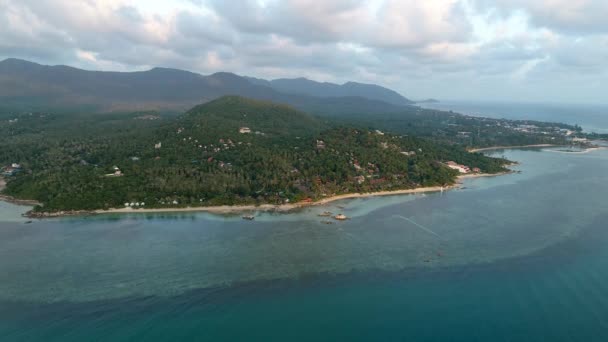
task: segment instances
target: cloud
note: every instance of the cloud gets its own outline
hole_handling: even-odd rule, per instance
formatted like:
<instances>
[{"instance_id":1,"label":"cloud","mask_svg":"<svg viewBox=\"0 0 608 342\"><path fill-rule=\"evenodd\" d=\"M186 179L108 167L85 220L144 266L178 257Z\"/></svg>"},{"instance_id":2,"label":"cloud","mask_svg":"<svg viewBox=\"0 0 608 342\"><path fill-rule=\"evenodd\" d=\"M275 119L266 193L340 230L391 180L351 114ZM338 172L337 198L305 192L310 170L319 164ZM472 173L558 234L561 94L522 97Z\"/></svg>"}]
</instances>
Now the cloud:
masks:
<instances>
[{"instance_id":1,"label":"cloud","mask_svg":"<svg viewBox=\"0 0 608 342\"><path fill-rule=\"evenodd\" d=\"M408 96L450 98L466 97L503 98L542 93L543 82L557 89L564 79L581 88L577 93L564 85L571 100L601 96L601 90L595 86L608 71L608 26L602 22L608 13L608 3L601 0L424 0L340 0L328 1L306 0L176 0L171 2L160 0L0 0L0 57L19 57L51 64L68 64L92 69L113 70L140 70L156 66L174 67L205 73L224 70L252 76L270 78L303 76L324 81L348 81L373 82L394 88ZM459 80L466 80L467 87L458 86Z\"/></svg>"},{"instance_id":2,"label":"cloud","mask_svg":"<svg viewBox=\"0 0 608 342\"><path fill-rule=\"evenodd\" d=\"M569 34L595 34L608 33L608 25L606 25L606 19L608 16L608 2L601 0L536 0L532 1L526 0L496 0L492 1L482 0L477 3L486 8L494 8L504 12L522 11L528 14L531 21L534 25Z\"/></svg>"}]
</instances>

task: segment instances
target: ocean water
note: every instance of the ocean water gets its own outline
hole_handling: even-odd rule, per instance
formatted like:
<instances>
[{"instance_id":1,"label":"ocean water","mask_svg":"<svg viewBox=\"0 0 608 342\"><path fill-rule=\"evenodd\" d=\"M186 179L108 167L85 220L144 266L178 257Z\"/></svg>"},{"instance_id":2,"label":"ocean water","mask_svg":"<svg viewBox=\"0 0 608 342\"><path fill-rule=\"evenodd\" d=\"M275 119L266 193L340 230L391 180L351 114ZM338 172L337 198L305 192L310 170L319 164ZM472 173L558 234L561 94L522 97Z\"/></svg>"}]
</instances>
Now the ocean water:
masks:
<instances>
[{"instance_id":1,"label":"ocean water","mask_svg":"<svg viewBox=\"0 0 608 342\"><path fill-rule=\"evenodd\" d=\"M444 101L437 103L422 104L423 107L444 110L452 110L456 112L476 116L480 116L496 118L558 122L582 126L585 130L600 133L608 133L608 104L572 104L520 103L482 102L458 101Z\"/></svg>"},{"instance_id":2,"label":"ocean water","mask_svg":"<svg viewBox=\"0 0 608 342\"><path fill-rule=\"evenodd\" d=\"M15 215L17 207L2 204L0 213L0 341L307 341L311 340L400 341L605 341L608 337L608 215L607 201L608 149L580 155L535 149L496 151L519 163L520 174L466 180L463 189L433 194L362 199L342 202L289 214L260 213L254 222L231 216L216 216L202 213L113 215L26 222ZM322 224L317 214L325 210L345 213L353 219L332 225Z\"/></svg>"}]
</instances>

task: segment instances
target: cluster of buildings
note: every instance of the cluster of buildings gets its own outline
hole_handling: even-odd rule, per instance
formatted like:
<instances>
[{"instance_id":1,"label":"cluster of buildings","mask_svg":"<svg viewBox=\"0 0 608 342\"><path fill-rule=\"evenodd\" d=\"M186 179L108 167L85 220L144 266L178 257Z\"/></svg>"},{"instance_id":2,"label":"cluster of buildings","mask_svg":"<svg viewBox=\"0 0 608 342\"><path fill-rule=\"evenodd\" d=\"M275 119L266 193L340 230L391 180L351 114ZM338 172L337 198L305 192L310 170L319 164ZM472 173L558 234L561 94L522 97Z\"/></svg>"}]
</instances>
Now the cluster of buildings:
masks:
<instances>
[{"instance_id":1,"label":"cluster of buildings","mask_svg":"<svg viewBox=\"0 0 608 342\"><path fill-rule=\"evenodd\" d=\"M2 173L5 176L12 176L16 174L21 171L22 171L22 168L20 164L16 163L12 163L12 164L3 168Z\"/></svg>"},{"instance_id":2,"label":"cluster of buildings","mask_svg":"<svg viewBox=\"0 0 608 342\"><path fill-rule=\"evenodd\" d=\"M362 173L359 175L354 177L353 180L358 184L362 184L366 182L366 179L370 179L371 183L375 177L378 177L379 169L377 165L372 163L368 163L362 166L359 161L351 157L350 163L357 172Z\"/></svg>"},{"instance_id":3,"label":"cluster of buildings","mask_svg":"<svg viewBox=\"0 0 608 342\"><path fill-rule=\"evenodd\" d=\"M127 202L123 204L125 205L123 206L128 207L132 207L134 208L139 207L143 207L145 206L145 202Z\"/></svg>"}]
</instances>

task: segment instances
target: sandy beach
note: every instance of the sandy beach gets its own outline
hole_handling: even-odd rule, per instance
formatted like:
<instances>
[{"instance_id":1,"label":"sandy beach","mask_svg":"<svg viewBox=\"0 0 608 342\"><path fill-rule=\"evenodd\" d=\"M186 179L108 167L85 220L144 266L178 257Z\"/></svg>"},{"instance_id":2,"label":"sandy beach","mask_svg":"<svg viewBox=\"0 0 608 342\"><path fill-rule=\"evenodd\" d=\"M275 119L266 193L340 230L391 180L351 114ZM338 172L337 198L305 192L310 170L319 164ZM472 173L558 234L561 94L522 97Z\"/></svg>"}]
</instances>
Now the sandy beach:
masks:
<instances>
[{"instance_id":1,"label":"sandy beach","mask_svg":"<svg viewBox=\"0 0 608 342\"><path fill-rule=\"evenodd\" d=\"M516 173L519 171L515 171L509 170L511 171L507 171L493 174L484 173L474 174L467 174L461 175L457 177L459 184L461 180L466 179L477 178L490 177L494 177L506 175L514 173Z\"/></svg>"},{"instance_id":2,"label":"sandy beach","mask_svg":"<svg viewBox=\"0 0 608 342\"><path fill-rule=\"evenodd\" d=\"M261 205L211 206L176 208L148 208L134 209L129 207L105 210L97 210L92 213L99 214L126 213L168 213L191 212L206 212L218 214L245 213L259 211L286 212L306 207L319 206L342 200L383 196L391 196L438 192L452 190L460 187L464 179L487 177L494 177L514 173L511 171L493 174L467 174L458 176L456 184L444 187L439 186L429 187L424 187L391 191L385 191L366 193L354 193L338 195L324 198L315 202L304 202L278 205L266 204Z\"/></svg>"},{"instance_id":3,"label":"sandy beach","mask_svg":"<svg viewBox=\"0 0 608 342\"><path fill-rule=\"evenodd\" d=\"M205 212L217 214L233 214L257 212L287 212L305 207L320 206L341 200L374 197L379 196L391 196L417 194L439 192L460 188L463 180L466 179L484 177L494 177L512 173L512 171L494 174L467 174L458 176L455 184L443 187L439 186L428 187L424 187L391 191L385 191L365 193L354 193L337 195L324 198L315 202L302 202L290 204L272 205L274 204L250 205L239 205L231 206L227 205L217 206L186 207L182 208L144 208L136 209L129 207L104 210L84 211L64 211L52 213L31 214L37 218L71 216L98 214L116 214L139 213L169 213L192 212ZM22 205L33 206L39 204L37 201L16 200L9 197L0 195L0 200ZM4 185L3 181L0 177L0 187Z\"/></svg>"},{"instance_id":4,"label":"sandy beach","mask_svg":"<svg viewBox=\"0 0 608 342\"><path fill-rule=\"evenodd\" d=\"M479 152L495 150L511 149L530 148L556 147L560 145L548 144L537 144L535 145L531 145L509 146L497 146L482 148L473 149L467 150L472 153Z\"/></svg>"},{"instance_id":5,"label":"sandy beach","mask_svg":"<svg viewBox=\"0 0 608 342\"><path fill-rule=\"evenodd\" d=\"M121 208L105 210L97 210L92 213L99 214L124 213L168 213L191 212L206 212L218 214L243 213L258 211L286 212L300 208L323 205L340 200L362 198L381 196L389 196L413 194L437 192L445 191L459 187L460 183L455 185L444 187L437 186L433 187L424 187L412 189L366 193L359 193L345 194L328 197L315 202L303 202L291 204L274 205L270 204L257 205L217 206L190 207L180 208L163 208L145 209ZM465 178L461 176L457 179ZM476 175L481 177L483 175Z\"/></svg>"},{"instance_id":6,"label":"sandy beach","mask_svg":"<svg viewBox=\"0 0 608 342\"><path fill-rule=\"evenodd\" d=\"M608 149L605 147L591 147L583 150L577 151L573 151L555 150L549 149L548 152L558 153L577 154L586 154L597 150Z\"/></svg>"}]
</instances>

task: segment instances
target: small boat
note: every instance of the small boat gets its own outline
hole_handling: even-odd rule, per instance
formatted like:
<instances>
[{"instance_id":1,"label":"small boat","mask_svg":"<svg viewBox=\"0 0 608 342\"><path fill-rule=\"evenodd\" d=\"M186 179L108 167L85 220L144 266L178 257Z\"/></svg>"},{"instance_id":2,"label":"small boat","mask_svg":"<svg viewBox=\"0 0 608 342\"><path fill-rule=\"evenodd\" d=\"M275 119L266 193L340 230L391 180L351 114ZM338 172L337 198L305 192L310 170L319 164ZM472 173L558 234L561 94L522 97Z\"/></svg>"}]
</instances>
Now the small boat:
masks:
<instances>
[{"instance_id":1,"label":"small boat","mask_svg":"<svg viewBox=\"0 0 608 342\"><path fill-rule=\"evenodd\" d=\"M333 217L335 218L333 219L341 221L348 220L349 218L343 214L339 214Z\"/></svg>"},{"instance_id":2,"label":"small boat","mask_svg":"<svg viewBox=\"0 0 608 342\"><path fill-rule=\"evenodd\" d=\"M331 225L335 223L331 221L330 221L322 221L320 222L327 225Z\"/></svg>"},{"instance_id":3,"label":"small boat","mask_svg":"<svg viewBox=\"0 0 608 342\"><path fill-rule=\"evenodd\" d=\"M25 224L30 224L33 222L30 220L28 221L26 221Z\"/></svg>"},{"instance_id":4,"label":"small boat","mask_svg":"<svg viewBox=\"0 0 608 342\"><path fill-rule=\"evenodd\" d=\"M327 211L324 212L320 214L317 215L320 217L329 217L333 214L331 212Z\"/></svg>"},{"instance_id":5,"label":"small boat","mask_svg":"<svg viewBox=\"0 0 608 342\"><path fill-rule=\"evenodd\" d=\"M252 215L246 215L241 218L245 220L250 220L250 221L255 219L256 218Z\"/></svg>"}]
</instances>

